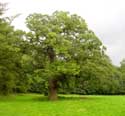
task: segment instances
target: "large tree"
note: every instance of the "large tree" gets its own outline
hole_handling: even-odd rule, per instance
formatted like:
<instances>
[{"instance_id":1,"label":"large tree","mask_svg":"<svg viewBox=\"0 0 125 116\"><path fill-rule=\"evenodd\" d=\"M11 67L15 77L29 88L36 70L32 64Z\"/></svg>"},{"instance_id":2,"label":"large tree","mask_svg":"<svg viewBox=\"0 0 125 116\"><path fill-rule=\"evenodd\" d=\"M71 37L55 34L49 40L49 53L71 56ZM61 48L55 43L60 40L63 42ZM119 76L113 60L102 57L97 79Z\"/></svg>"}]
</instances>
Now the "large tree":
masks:
<instances>
[{"instance_id":1,"label":"large tree","mask_svg":"<svg viewBox=\"0 0 125 116\"><path fill-rule=\"evenodd\" d=\"M104 50L101 42L97 37L92 31L88 29L87 25L82 17L78 16L75 14L71 15L67 12L62 12L55 11L52 15L48 15L38 14L37 13L29 15L26 20L26 24L30 31L27 35L27 40L30 44L31 48L31 54L34 59L35 59L33 63L34 67L36 68L34 72L40 75L47 80L48 80L48 86L49 90L48 92L50 101L51 100L56 100L57 98L57 93L58 83L64 81L62 80L68 79L71 77L79 74L82 66L89 59L96 57L99 58L97 60L103 56L104 52Z\"/></svg>"}]
</instances>

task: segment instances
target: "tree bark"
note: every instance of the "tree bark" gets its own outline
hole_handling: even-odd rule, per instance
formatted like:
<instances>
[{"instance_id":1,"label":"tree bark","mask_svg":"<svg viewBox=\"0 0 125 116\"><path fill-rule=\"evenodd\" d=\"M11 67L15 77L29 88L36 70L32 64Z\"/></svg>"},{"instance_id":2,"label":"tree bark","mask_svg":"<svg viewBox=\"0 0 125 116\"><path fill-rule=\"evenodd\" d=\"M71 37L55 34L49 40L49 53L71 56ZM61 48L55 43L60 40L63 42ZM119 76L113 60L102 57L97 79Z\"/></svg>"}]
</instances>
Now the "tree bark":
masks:
<instances>
[{"instance_id":1,"label":"tree bark","mask_svg":"<svg viewBox=\"0 0 125 116\"><path fill-rule=\"evenodd\" d=\"M54 79L50 78L52 79L49 79L48 85L49 83L49 87L48 90L49 88L48 95L49 100L57 100L58 99L57 92L57 81L58 80ZM48 46L47 49L47 53L51 64L52 63L53 63L55 59L55 54L54 50L52 46Z\"/></svg>"},{"instance_id":2,"label":"tree bark","mask_svg":"<svg viewBox=\"0 0 125 116\"><path fill-rule=\"evenodd\" d=\"M53 101L58 99L57 92L57 80L53 79L50 79L49 82L49 89L48 94L49 100L53 100Z\"/></svg>"}]
</instances>

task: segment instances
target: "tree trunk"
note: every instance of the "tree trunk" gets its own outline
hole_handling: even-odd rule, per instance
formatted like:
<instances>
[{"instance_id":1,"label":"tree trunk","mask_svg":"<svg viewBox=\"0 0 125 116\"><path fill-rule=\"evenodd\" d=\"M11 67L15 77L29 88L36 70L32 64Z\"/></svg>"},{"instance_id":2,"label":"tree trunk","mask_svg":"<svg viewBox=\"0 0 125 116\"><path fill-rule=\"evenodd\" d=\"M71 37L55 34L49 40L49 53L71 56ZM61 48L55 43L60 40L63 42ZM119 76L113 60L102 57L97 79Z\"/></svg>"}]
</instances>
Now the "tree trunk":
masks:
<instances>
[{"instance_id":1,"label":"tree trunk","mask_svg":"<svg viewBox=\"0 0 125 116\"><path fill-rule=\"evenodd\" d=\"M48 94L49 100L57 100L58 99L57 92L57 80L53 79L50 79L49 82L49 90Z\"/></svg>"},{"instance_id":2,"label":"tree trunk","mask_svg":"<svg viewBox=\"0 0 125 116\"><path fill-rule=\"evenodd\" d=\"M47 84L49 84L49 88L48 95L49 100L57 100L58 99L57 92L57 80L55 79L49 79L49 83ZM48 56L51 64L52 63L53 63L55 59L55 54L54 50L52 46L48 46L47 49Z\"/></svg>"}]
</instances>

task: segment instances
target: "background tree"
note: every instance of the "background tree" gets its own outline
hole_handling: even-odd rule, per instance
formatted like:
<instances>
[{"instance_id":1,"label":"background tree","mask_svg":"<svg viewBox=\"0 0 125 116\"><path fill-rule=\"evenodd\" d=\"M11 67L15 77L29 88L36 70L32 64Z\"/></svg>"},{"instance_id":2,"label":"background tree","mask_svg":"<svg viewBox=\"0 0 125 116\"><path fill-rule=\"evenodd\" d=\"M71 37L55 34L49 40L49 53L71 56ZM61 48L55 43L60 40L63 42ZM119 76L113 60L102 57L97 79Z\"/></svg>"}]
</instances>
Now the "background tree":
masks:
<instances>
[{"instance_id":1,"label":"background tree","mask_svg":"<svg viewBox=\"0 0 125 116\"><path fill-rule=\"evenodd\" d=\"M119 68L118 69L121 73L121 77L120 86L119 93L124 94L125 94L125 59L123 59L120 64L121 64Z\"/></svg>"},{"instance_id":2,"label":"background tree","mask_svg":"<svg viewBox=\"0 0 125 116\"><path fill-rule=\"evenodd\" d=\"M11 26L9 22L5 19L7 18L0 18L0 93L6 95L15 90L17 81L18 79L19 76L20 78L20 73L19 73L21 68L20 67L21 63L20 62L21 60L20 45L19 45L21 41L21 35L20 37L17 33L17 31L15 31L13 26ZM0 4L0 14L3 14L4 8L5 10L4 6L5 6L4 4Z\"/></svg>"}]
</instances>

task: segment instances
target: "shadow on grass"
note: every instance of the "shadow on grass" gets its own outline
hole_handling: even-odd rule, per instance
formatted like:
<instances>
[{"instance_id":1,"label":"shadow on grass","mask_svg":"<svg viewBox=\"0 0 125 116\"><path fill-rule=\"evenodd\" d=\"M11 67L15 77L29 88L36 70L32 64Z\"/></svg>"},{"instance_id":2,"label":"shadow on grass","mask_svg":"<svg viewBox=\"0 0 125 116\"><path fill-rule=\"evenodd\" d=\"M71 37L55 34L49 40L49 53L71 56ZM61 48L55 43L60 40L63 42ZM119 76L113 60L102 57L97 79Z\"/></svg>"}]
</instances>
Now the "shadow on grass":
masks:
<instances>
[{"instance_id":1,"label":"shadow on grass","mask_svg":"<svg viewBox=\"0 0 125 116\"><path fill-rule=\"evenodd\" d=\"M55 101L71 101L75 100L73 101L82 100L94 100L99 98L96 97L82 96L81 95L79 96L80 95L75 96L77 95L59 95L58 98L59 99ZM46 96L37 96L39 97L35 97L31 100L38 101L49 101L48 97Z\"/></svg>"},{"instance_id":2,"label":"shadow on grass","mask_svg":"<svg viewBox=\"0 0 125 116\"><path fill-rule=\"evenodd\" d=\"M79 100L84 99L84 97L68 97L62 96L58 96L58 100L55 101L60 101L73 100ZM49 97L43 96L38 96L40 97L35 97L31 100L36 101L51 101L47 98ZM85 98L85 99L86 99L87 98Z\"/></svg>"},{"instance_id":3,"label":"shadow on grass","mask_svg":"<svg viewBox=\"0 0 125 116\"><path fill-rule=\"evenodd\" d=\"M32 102L30 101L35 102L40 102L40 101L44 102L45 100L45 102L49 101L47 96L43 96L42 94L16 94L18 95L6 96L0 96L0 102ZM73 101L82 100L91 100L100 99L100 97L92 96L77 95L59 95L58 98L57 102L58 101L72 101L75 100Z\"/></svg>"},{"instance_id":4,"label":"shadow on grass","mask_svg":"<svg viewBox=\"0 0 125 116\"><path fill-rule=\"evenodd\" d=\"M36 101L49 101L47 96L38 96L36 97L35 97L31 100Z\"/></svg>"},{"instance_id":5,"label":"shadow on grass","mask_svg":"<svg viewBox=\"0 0 125 116\"><path fill-rule=\"evenodd\" d=\"M75 100L88 99L88 97L82 96L59 96L59 100Z\"/></svg>"}]
</instances>

